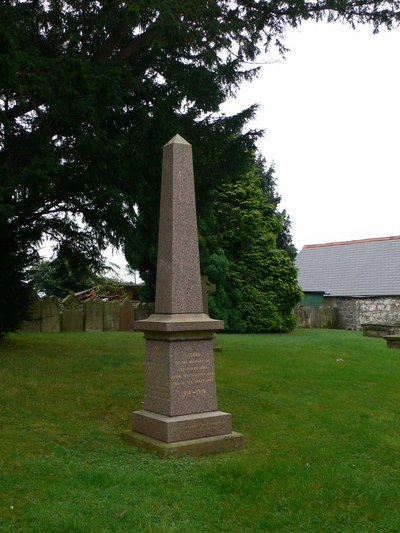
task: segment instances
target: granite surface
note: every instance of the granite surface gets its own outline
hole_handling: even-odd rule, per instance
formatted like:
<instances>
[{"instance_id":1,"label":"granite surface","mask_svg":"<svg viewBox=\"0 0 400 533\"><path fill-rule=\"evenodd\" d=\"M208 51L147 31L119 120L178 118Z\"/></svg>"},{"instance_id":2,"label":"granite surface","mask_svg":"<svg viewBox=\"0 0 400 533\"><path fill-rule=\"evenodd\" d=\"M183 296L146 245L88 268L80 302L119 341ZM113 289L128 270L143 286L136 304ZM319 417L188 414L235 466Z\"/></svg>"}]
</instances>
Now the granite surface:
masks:
<instances>
[{"instance_id":1,"label":"granite surface","mask_svg":"<svg viewBox=\"0 0 400 533\"><path fill-rule=\"evenodd\" d=\"M193 166L191 145L177 134L172 140L164 146L160 210L156 292L155 313L202 313L203 309L199 257Z\"/></svg>"},{"instance_id":2,"label":"granite surface","mask_svg":"<svg viewBox=\"0 0 400 533\"><path fill-rule=\"evenodd\" d=\"M198 340L194 339L171 342L167 342L160 340L146 340L146 349L144 397L144 409L169 416L174 416L213 411L217 410L217 403L214 364L213 342L211 338Z\"/></svg>"},{"instance_id":3,"label":"granite surface","mask_svg":"<svg viewBox=\"0 0 400 533\"><path fill-rule=\"evenodd\" d=\"M244 435L233 431L230 434L196 439L171 443L167 443L143 434L136 432L123 433L123 439L139 448L155 453L161 458L172 456L177 456L188 455L195 456L236 451L243 449L245 444Z\"/></svg>"},{"instance_id":4,"label":"granite surface","mask_svg":"<svg viewBox=\"0 0 400 533\"><path fill-rule=\"evenodd\" d=\"M168 332L179 331L211 331L222 330L224 327L224 322L221 320L214 320L204 313L191 313L169 314L154 313L146 319L138 321L135 321L135 329L142 331L164 331Z\"/></svg>"},{"instance_id":5,"label":"granite surface","mask_svg":"<svg viewBox=\"0 0 400 533\"><path fill-rule=\"evenodd\" d=\"M133 412L132 421L132 426L135 431L155 438L165 442L176 442L214 436L227 434L231 433L232 429L231 414L218 411L207 413L171 417L150 412L145 410Z\"/></svg>"}]
</instances>

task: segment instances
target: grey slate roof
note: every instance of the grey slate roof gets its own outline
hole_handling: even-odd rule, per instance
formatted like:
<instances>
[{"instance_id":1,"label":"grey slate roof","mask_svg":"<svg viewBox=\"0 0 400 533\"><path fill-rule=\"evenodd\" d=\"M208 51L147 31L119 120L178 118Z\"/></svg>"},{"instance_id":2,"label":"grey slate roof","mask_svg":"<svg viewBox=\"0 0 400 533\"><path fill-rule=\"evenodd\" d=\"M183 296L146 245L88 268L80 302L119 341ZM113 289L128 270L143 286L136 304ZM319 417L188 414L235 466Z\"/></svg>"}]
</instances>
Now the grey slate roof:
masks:
<instances>
[{"instance_id":1,"label":"grey slate roof","mask_svg":"<svg viewBox=\"0 0 400 533\"><path fill-rule=\"evenodd\" d=\"M298 255L296 261L299 283L304 292L320 291L333 296L391 296L400 295L400 236L377 239L372 239L305 246Z\"/></svg>"}]
</instances>

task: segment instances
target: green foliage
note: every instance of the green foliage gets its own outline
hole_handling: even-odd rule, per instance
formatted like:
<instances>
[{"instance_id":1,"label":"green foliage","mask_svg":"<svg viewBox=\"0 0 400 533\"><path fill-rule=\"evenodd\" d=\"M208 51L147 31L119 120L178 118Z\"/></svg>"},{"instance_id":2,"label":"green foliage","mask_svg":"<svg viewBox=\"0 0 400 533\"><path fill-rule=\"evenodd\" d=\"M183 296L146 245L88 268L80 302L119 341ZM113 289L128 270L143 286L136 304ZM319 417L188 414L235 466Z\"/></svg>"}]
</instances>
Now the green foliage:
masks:
<instances>
[{"instance_id":1,"label":"green foliage","mask_svg":"<svg viewBox=\"0 0 400 533\"><path fill-rule=\"evenodd\" d=\"M284 4L267 0L195 2L191 0L129 0L125 2L54 0L7 0L0 3L0 235L13 235L15 248L2 241L0 253L8 255L9 270L2 273L4 285L22 288L25 268L32 266L32 257L45 235L60 244L73 242L89 260L95 260L109 243L124 246L131 266L145 273L151 270L152 250L156 243L161 146L178 131L201 151L209 148L203 169L216 158L218 147L232 135L234 128L229 118L216 119L214 115L223 101L233 93L242 80L250 80L258 71L247 66L261 51L275 44L282 53L285 27L295 27L305 19L322 19L369 23L376 29L381 25L392 27L399 21L399 2L319 0L308 4L295 1ZM200 171L199 198L203 204L208 191L214 188L218 174ZM255 139L250 133L239 140L243 145ZM9 325L1 323L1 328L6 331Z\"/></svg>"},{"instance_id":2,"label":"green foliage","mask_svg":"<svg viewBox=\"0 0 400 533\"><path fill-rule=\"evenodd\" d=\"M28 270L27 275L36 292L41 293L63 297L69 292L78 292L92 287L95 275L93 262L89 260L80 250L63 243L58 252L57 256L52 261L46 260L40 261L36 263ZM97 268L101 268L100 264L96 264Z\"/></svg>"},{"instance_id":3,"label":"green foliage","mask_svg":"<svg viewBox=\"0 0 400 533\"><path fill-rule=\"evenodd\" d=\"M296 280L297 276L295 267L286 252L273 247L270 242L260 236L260 240L254 243L251 250L241 256L239 261L232 264L232 277L240 288L242 295L242 300L239 305L239 311L246 323L249 332L286 332L292 330L297 325L293 312L294 307L301 300L301 292Z\"/></svg>"},{"instance_id":4,"label":"green foliage","mask_svg":"<svg viewBox=\"0 0 400 533\"><path fill-rule=\"evenodd\" d=\"M218 292L210 297L210 311L215 318L224 319L228 331L270 332L279 332L290 331L295 325L293 310L301 297L301 292L296 280L297 274L293 262L291 237L287 230L290 225L288 218L277 210L277 206L280 200L276 193L273 167L266 168L262 160L254 157L248 160L248 171L243 175L234 174L224 178L216 191L214 210L202 233L212 234L210 246L219 246L218 251L212 254L202 253L203 270L218 287ZM224 306L233 313L224 312Z\"/></svg>"},{"instance_id":5,"label":"green foliage","mask_svg":"<svg viewBox=\"0 0 400 533\"><path fill-rule=\"evenodd\" d=\"M209 253L207 249L202 253L203 273L207 275L209 280L216 284L216 292L209 294L208 300L209 304L209 316L224 320L226 331L242 332L246 331L246 324L242 319L238 307L242 297L241 292L229 277L230 263L222 249L217 248L215 252Z\"/></svg>"},{"instance_id":6,"label":"green foliage","mask_svg":"<svg viewBox=\"0 0 400 533\"><path fill-rule=\"evenodd\" d=\"M118 294L122 296L126 293L125 292L123 281L117 277L113 277L98 275L93 275L92 280L92 284L91 286L95 288L99 296L108 296Z\"/></svg>"},{"instance_id":7,"label":"green foliage","mask_svg":"<svg viewBox=\"0 0 400 533\"><path fill-rule=\"evenodd\" d=\"M98 272L94 271L93 263L86 260L85 256L78 253L71 255L71 250L65 250L53 260L41 260L34 264L27 272L27 277L33 289L39 294L43 294L48 296L53 295L60 297L64 297L70 292L78 292L94 287L99 295L109 295L115 293L123 293L123 286L120 279L113 277L107 277L98 273L106 270L100 265L98 265Z\"/></svg>"}]
</instances>

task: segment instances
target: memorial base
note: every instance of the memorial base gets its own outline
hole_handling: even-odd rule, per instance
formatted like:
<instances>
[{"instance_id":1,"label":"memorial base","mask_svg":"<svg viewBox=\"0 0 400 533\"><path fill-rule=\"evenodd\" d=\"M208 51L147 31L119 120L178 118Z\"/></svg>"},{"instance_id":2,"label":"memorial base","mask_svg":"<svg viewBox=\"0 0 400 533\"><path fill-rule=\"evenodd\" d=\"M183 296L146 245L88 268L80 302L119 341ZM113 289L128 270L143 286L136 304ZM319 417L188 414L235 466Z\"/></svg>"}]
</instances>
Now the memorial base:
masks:
<instances>
[{"instance_id":1,"label":"memorial base","mask_svg":"<svg viewBox=\"0 0 400 533\"><path fill-rule=\"evenodd\" d=\"M233 431L229 434L184 441L168 443L153 438L136 432L128 432L124 434L127 441L139 448L145 449L146 451L155 452L159 457L164 458L170 456L175 456L188 455L195 456L219 453L223 453L240 450L244 448L244 435Z\"/></svg>"},{"instance_id":2,"label":"memorial base","mask_svg":"<svg viewBox=\"0 0 400 533\"><path fill-rule=\"evenodd\" d=\"M177 416L167 416L145 410L132 412L132 431L169 443L230 434L232 431L232 422L230 413L216 411Z\"/></svg>"}]
</instances>

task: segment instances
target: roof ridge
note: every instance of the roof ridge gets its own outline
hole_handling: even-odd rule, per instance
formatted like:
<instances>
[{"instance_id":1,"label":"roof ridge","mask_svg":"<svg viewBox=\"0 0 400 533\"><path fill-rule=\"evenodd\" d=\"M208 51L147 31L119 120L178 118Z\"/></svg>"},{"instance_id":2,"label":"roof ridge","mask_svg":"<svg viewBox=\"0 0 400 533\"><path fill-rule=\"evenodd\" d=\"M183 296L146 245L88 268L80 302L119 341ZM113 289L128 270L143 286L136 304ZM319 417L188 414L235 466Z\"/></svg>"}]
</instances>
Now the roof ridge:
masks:
<instances>
[{"instance_id":1,"label":"roof ridge","mask_svg":"<svg viewBox=\"0 0 400 533\"><path fill-rule=\"evenodd\" d=\"M304 245L304 249L314 248L327 247L339 246L357 244L372 242L383 242L393 240L400 240L400 236L388 236L390 237L371 238L348 241L344 241L316 244Z\"/></svg>"}]
</instances>

